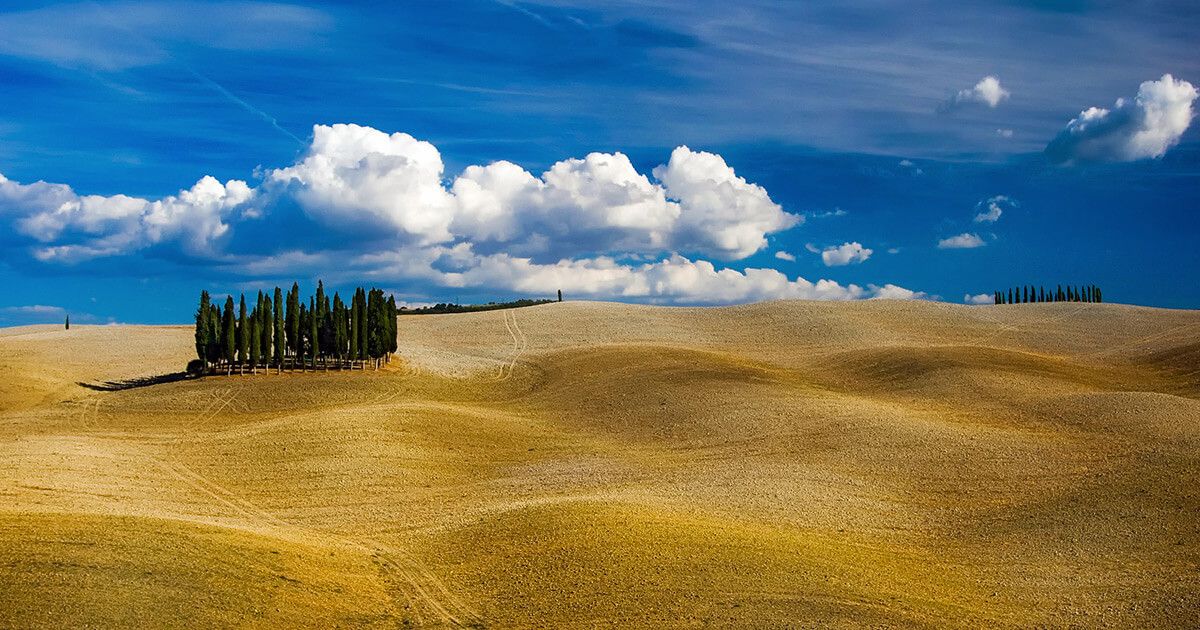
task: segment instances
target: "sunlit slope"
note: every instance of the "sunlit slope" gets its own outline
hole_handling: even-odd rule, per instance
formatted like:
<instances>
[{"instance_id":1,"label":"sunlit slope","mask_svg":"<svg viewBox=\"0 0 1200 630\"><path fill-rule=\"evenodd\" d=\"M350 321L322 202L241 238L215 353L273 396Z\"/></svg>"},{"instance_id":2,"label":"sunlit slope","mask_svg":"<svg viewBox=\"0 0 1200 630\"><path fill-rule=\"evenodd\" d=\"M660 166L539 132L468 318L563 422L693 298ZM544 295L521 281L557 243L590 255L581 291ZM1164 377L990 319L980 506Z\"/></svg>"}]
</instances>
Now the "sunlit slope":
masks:
<instances>
[{"instance_id":1,"label":"sunlit slope","mask_svg":"<svg viewBox=\"0 0 1200 630\"><path fill-rule=\"evenodd\" d=\"M1190 625L1200 600L1200 312L1064 304L975 307L900 302L836 303L778 302L727 308L674 308L567 302L510 311L400 318L400 358L380 372L236 375L100 392L82 386L177 371L191 353L187 327L38 327L0 330L0 616L5 626L254 625L602 626L606 625L865 626Z\"/></svg>"}]
</instances>

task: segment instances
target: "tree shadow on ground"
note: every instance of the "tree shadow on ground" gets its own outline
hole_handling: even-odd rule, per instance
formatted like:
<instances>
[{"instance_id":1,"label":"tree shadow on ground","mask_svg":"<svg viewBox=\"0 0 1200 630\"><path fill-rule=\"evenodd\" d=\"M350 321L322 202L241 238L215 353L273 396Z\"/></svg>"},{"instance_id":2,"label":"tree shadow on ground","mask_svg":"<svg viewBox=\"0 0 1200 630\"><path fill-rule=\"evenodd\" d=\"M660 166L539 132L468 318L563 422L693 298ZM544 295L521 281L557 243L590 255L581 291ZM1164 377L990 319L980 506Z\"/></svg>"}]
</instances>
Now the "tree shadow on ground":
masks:
<instances>
[{"instance_id":1,"label":"tree shadow on ground","mask_svg":"<svg viewBox=\"0 0 1200 630\"><path fill-rule=\"evenodd\" d=\"M190 379L195 377L185 372L174 373L135 378L131 379L96 382L92 383L80 381L78 385L85 388L97 391L119 391L180 381Z\"/></svg>"}]
</instances>

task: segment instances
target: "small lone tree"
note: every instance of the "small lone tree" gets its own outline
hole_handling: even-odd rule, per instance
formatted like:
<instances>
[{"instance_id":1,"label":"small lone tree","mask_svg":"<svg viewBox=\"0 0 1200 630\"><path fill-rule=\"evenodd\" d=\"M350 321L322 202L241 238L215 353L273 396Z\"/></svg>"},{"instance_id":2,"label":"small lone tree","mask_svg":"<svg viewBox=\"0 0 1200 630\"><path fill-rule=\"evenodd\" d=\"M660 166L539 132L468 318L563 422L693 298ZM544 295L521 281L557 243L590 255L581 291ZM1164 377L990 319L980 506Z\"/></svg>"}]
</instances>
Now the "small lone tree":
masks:
<instances>
[{"instance_id":1,"label":"small lone tree","mask_svg":"<svg viewBox=\"0 0 1200 630\"><path fill-rule=\"evenodd\" d=\"M562 290L558 288L557 293L557 299L558 303L563 301L563 297Z\"/></svg>"},{"instance_id":2,"label":"small lone tree","mask_svg":"<svg viewBox=\"0 0 1200 630\"><path fill-rule=\"evenodd\" d=\"M69 330L70 328L70 324L69 315L67 315L65 319L65 330Z\"/></svg>"}]
</instances>

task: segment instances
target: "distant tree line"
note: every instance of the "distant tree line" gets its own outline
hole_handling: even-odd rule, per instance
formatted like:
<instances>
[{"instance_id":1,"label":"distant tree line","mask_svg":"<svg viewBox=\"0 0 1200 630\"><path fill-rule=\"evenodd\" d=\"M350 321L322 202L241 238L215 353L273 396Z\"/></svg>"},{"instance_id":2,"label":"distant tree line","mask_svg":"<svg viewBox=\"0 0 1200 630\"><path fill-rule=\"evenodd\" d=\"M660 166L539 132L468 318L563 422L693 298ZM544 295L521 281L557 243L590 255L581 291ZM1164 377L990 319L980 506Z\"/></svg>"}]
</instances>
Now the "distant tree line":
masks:
<instances>
[{"instance_id":1,"label":"distant tree line","mask_svg":"<svg viewBox=\"0 0 1200 630\"><path fill-rule=\"evenodd\" d=\"M521 299L507 302L490 302L486 304L474 305L463 305L451 303L439 303L434 305L412 309L402 308L398 311L401 315L440 314L476 312L532 306L555 302L551 299ZM559 291L559 301L561 301L561 291Z\"/></svg>"},{"instance_id":2,"label":"distant tree line","mask_svg":"<svg viewBox=\"0 0 1200 630\"><path fill-rule=\"evenodd\" d=\"M254 374L259 368L294 369L365 368L369 361L377 370L397 349L397 307L393 296L385 297L382 290L357 288L348 305L336 291L331 301L319 280L315 296L310 296L305 305L296 282L285 297L281 289L276 286L272 295L259 291L252 308L248 311L245 295L241 295L236 307L232 296L227 297L223 309L213 302L207 291L202 291L195 319L195 347L197 359L189 363L189 372L209 373L223 369L230 375L235 368L242 374L248 368Z\"/></svg>"},{"instance_id":3,"label":"distant tree line","mask_svg":"<svg viewBox=\"0 0 1200 630\"><path fill-rule=\"evenodd\" d=\"M1050 302L1079 302L1102 303L1102 292L1100 288L1094 285L1089 285L1074 287L1069 285L1065 288L1061 285L1048 291L1044 286L1027 285L1010 288L1006 291L995 291L994 296L994 304L1003 304L1033 303Z\"/></svg>"}]
</instances>

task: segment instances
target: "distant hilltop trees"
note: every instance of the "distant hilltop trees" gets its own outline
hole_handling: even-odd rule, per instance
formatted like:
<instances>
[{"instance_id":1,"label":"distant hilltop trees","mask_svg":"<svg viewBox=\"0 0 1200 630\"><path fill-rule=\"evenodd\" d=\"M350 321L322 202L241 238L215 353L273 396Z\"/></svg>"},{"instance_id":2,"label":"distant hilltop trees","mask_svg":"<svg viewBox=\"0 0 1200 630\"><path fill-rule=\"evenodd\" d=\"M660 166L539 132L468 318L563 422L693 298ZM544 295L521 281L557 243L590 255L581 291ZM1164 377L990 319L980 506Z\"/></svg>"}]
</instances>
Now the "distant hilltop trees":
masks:
<instances>
[{"instance_id":1,"label":"distant hilltop trees","mask_svg":"<svg viewBox=\"0 0 1200 630\"><path fill-rule=\"evenodd\" d=\"M518 308L553 303L555 300L545 299L519 299L514 301L504 302L490 302L486 304L470 305L465 305L450 303L443 303L411 309L403 308L398 312L402 315L440 314L465 313ZM561 290L559 294L561 299Z\"/></svg>"},{"instance_id":2,"label":"distant hilltop trees","mask_svg":"<svg viewBox=\"0 0 1200 630\"><path fill-rule=\"evenodd\" d=\"M1047 290L1044 286L1035 287L1031 285L1010 288L1005 291L995 291L994 296L994 304L1008 304L1054 302L1077 302L1102 303L1102 292L1100 288L1094 285L1088 285L1075 287L1058 285L1056 289Z\"/></svg>"},{"instance_id":3,"label":"distant hilltop trees","mask_svg":"<svg viewBox=\"0 0 1200 630\"><path fill-rule=\"evenodd\" d=\"M236 367L241 374L248 368L254 374L259 368L296 369L364 368L369 361L377 370L381 363L386 363L397 349L397 309L394 296L385 297L382 290L357 288L349 304L344 303L336 291L331 302L321 281L314 296L310 296L305 305L296 282L286 296L276 286L272 296L259 291L253 306L248 312L245 296L241 295L236 306L232 296L227 297L223 308L213 303L208 291L202 291L195 319L195 347L197 359L189 363L188 372L206 374L223 369L230 375Z\"/></svg>"}]
</instances>

